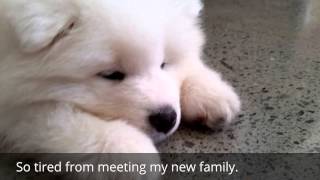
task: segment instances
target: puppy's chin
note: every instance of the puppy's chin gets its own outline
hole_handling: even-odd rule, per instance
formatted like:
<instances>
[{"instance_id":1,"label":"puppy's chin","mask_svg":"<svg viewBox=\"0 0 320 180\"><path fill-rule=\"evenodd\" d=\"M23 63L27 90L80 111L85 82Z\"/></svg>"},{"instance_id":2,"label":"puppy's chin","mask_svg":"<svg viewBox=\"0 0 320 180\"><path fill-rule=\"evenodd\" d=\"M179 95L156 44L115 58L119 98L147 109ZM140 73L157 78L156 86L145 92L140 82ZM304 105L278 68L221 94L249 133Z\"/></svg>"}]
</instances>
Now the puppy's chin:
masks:
<instances>
[{"instance_id":1,"label":"puppy's chin","mask_svg":"<svg viewBox=\"0 0 320 180\"><path fill-rule=\"evenodd\" d=\"M154 143L157 144L165 140L169 135L164 133L160 133L160 132L155 131L153 132L152 132L150 136Z\"/></svg>"}]
</instances>

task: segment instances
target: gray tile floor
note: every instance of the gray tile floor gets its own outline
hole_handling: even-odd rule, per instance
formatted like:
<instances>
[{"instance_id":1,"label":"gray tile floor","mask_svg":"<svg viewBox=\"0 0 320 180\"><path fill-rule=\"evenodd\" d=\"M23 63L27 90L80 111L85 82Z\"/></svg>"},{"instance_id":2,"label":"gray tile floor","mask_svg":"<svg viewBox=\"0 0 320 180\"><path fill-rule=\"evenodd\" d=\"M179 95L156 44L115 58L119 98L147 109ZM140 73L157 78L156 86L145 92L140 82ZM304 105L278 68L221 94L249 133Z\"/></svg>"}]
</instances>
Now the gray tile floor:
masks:
<instances>
[{"instance_id":1,"label":"gray tile floor","mask_svg":"<svg viewBox=\"0 0 320 180\"><path fill-rule=\"evenodd\" d=\"M320 104L320 19L318 25L317 16L320 18L320 4L317 0L206 0L203 15L203 25L207 35L207 43L204 53L205 58L210 66L221 72L235 87L241 97L243 105L243 111L231 126L219 132L182 127L172 136L167 140L159 145L159 149L163 152L320 152L320 114L319 110Z\"/></svg>"}]
</instances>

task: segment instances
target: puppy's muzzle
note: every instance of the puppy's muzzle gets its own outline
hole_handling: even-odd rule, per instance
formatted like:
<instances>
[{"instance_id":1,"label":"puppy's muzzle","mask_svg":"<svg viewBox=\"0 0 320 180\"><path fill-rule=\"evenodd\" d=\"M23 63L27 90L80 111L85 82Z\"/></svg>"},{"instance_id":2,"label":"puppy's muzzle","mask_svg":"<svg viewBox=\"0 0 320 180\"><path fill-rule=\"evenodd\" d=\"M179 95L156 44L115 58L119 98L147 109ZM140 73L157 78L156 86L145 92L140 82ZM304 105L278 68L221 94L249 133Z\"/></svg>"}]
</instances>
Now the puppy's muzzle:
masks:
<instances>
[{"instance_id":1,"label":"puppy's muzzle","mask_svg":"<svg viewBox=\"0 0 320 180\"><path fill-rule=\"evenodd\" d=\"M170 106L165 106L157 110L150 114L148 118L150 123L158 132L165 133L165 134L169 132L175 125L176 124L177 114L175 110Z\"/></svg>"}]
</instances>

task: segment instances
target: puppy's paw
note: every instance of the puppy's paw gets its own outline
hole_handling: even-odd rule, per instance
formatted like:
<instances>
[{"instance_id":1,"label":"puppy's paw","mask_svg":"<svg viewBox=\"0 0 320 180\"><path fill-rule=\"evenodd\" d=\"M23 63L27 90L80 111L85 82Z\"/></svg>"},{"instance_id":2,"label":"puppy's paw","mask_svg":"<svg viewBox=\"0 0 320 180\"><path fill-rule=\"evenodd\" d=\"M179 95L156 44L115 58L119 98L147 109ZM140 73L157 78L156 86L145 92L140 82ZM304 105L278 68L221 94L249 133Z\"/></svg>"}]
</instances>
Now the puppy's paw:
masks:
<instances>
[{"instance_id":1,"label":"puppy's paw","mask_svg":"<svg viewBox=\"0 0 320 180\"><path fill-rule=\"evenodd\" d=\"M220 78L219 75L214 72L208 72L200 76L191 76L186 79L185 80L182 87L181 103L182 109L182 115L184 120L191 123L199 123L207 126L210 128L215 129L220 128L231 122L232 120L240 110L240 101L238 96L235 92L234 89Z\"/></svg>"}]
</instances>

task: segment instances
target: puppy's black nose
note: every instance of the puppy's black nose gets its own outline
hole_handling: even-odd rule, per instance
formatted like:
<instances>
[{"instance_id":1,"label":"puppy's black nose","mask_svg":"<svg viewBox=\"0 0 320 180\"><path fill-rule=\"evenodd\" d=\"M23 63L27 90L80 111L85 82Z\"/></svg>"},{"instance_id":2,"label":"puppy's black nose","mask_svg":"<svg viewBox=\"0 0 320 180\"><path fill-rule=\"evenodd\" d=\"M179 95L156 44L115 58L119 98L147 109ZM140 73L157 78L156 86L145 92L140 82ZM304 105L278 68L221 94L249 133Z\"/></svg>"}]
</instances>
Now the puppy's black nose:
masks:
<instances>
[{"instance_id":1,"label":"puppy's black nose","mask_svg":"<svg viewBox=\"0 0 320 180\"><path fill-rule=\"evenodd\" d=\"M155 128L158 132L167 133L173 128L176 122L177 114L174 109L170 106L164 106L151 114L149 117L150 124Z\"/></svg>"}]
</instances>

